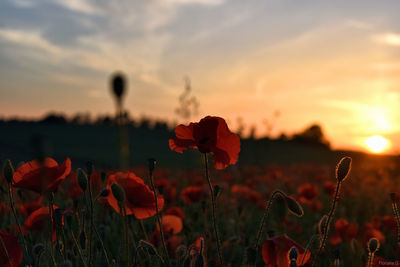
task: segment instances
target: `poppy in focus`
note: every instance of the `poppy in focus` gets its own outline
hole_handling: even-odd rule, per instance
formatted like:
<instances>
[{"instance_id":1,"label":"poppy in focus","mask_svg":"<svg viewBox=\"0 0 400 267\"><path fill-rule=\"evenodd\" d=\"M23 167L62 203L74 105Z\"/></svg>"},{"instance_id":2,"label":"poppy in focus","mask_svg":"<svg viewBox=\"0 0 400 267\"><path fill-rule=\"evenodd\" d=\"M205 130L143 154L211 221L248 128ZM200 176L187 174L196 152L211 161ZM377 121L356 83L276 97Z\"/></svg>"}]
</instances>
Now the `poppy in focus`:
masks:
<instances>
[{"instance_id":1,"label":"poppy in focus","mask_svg":"<svg viewBox=\"0 0 400 267\"><path fill-rule=\"evenodd\" d=\"M240 140L238 136L230 131L224 119L218 117L208 116L195 123L190 123L189 126L182 125L178 125L175 130L176 139L170 139L169 142L170 149L180 153L189 148L196 148L203 153L212 153L214 165L216 169L225 169L228 165L235 164L238 160L238 155L240 151Z\"/></svg>"},{"instance_id":2,"label":"poppy in focus","mask_svg":"<svg viewBox=\"0 0 400 267\"><path fill-rule=\"evenodd\" d=\"M156 208L154 194L148 186L144 182L141 178L137 177L134 173L130 172L125 173L121 172L117 172L117 173L110 175L108 181L107 185L107 189L111 191L111 185L115 183L122 187L125 193L125 203L126 215L134 215L138 219L143 219L151 217L156 214ZM120 213L120 208L116 199L113 194L109 194L106 198L108 203L116 212ZM164 205L164 199L162 196L158 196L157 201L158 207L158 211L161 211Z\"/></svg>"},{"instance_id":3,"label":"poppy in focus","mask_svg":"<svg viewBox=\"0 0 400 267\"><path fill-rule=\"evenodd\" d=\"M59 185L71 171L71 162L69 158L67 158L62 165L58 165L58 164L54 159L50 158L45 158L44 162L42 163L36 160L31 161L24 164L18 168L15 172L13 176L13 186L19 188L31 190L41 194L45 192L56 192Z\"/></svg>"}]
</instances>

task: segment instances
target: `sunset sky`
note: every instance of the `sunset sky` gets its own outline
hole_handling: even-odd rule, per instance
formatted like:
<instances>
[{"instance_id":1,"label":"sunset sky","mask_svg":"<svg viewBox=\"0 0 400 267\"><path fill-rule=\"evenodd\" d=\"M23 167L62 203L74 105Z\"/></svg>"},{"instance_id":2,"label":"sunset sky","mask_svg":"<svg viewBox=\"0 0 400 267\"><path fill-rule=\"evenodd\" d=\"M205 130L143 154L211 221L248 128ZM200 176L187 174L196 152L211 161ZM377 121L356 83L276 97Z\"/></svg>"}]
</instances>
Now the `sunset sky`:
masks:
<instances>
[{"instance_id":1,"label":"sunset sky","mask_svg":"<svg viewBox=\"0 0 400 267\"><path fill-rule=\"evenodd\" d=\"M210 114L226 118L234 130L238 116L242 118L247 126L257 125L257 136L263 136L267 130L262 121L272 119L275 111L281 112L272 134L298 132L316 121L321 125L334 148L366 149L366 140L377 135L388 139L387 152L400 152L400 0L388 1L256 0L11 0L1 0L0 5L0 116L40 117L50 110L61 111L67 114L89 111L94 114L113 113L114 107L108 86L110 74L117 70L123 71L129 80L129 93L124 104L134 118L143 114L171 120L178 118L174 112L178 103L177 99L184 86L183 76L190 76L194 94L200 101L199 115L194 120Z\"/></svg>"}]
</instances>

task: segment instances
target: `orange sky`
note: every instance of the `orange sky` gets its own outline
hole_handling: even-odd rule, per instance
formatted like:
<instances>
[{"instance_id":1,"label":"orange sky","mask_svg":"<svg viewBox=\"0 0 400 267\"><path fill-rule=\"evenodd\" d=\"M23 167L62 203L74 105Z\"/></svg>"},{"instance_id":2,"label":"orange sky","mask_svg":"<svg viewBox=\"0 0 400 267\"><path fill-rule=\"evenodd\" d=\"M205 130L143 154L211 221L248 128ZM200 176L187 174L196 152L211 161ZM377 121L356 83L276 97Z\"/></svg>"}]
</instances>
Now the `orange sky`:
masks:
<instances>
[{"instance_id":1,"label":"orange sky","mask_svg":"<svg viewBox=\"0 0 400 267\"><path fill-rule=\"evenodd\" d=\"M38 117L52 109L70 114L86 110L98 115L113 112L114 106L109 94L108 81L110 74L116 70L122 70L129 78L129 93L125 105L132 115L138 117L143 114L171 120L178 119L174 111L178 103L177 99L184 87L183 76L188 75L192 82L193 92L200 102L199 114L194 120L210 114L226 118L234 130L237 126L237 118L241 116L247 126L257 125L257 136L265 136L266 130L263 120L272 120L275 110L280 112L273 129L272 135L297 132L314 122L321 124L334 148L366 149L366 139L379 134L390 141L385 152L397 152L399 143L400 57L399 1L393 1L334 1L285 1L194 0L104 1L84 0L65 1L51 0L30 1L22 0L8 0L0 2L0 116Z\"/></svg>"}]
</instances>

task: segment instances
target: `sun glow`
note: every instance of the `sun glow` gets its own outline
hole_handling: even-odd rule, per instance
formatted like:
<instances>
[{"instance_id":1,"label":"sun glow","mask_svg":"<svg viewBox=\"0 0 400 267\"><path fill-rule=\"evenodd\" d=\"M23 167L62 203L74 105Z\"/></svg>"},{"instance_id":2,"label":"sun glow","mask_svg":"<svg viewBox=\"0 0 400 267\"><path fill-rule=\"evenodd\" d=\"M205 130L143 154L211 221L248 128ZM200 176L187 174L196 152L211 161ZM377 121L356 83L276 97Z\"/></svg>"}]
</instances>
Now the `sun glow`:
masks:
<instances>
[{"instance_id":1,"label":"sun glow","mask_svg":"<svg viewBox=\"0 0 400 267\"><path fill-rule=\"evenodd\" d=\"M375 136L370 137L365 140L365 143L369 150L374 153L380 153L389 145L389 141L383 137L379 135L375 135Z\"/></svg>"}]
</instances>

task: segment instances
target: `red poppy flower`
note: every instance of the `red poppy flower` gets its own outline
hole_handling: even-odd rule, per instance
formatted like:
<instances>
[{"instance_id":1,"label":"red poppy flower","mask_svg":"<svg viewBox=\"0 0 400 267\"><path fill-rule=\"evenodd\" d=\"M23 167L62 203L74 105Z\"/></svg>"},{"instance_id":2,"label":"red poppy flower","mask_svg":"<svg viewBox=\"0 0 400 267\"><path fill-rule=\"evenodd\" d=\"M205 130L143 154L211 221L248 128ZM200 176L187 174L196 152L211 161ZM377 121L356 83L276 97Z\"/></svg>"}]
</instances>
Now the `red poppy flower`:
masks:
<instances>
[{"instance_id":1,"label":"red poppy flower","mask_svg":"<svg viewBox=\"0 0 400 267\"><path fill-rule=\"evenodd\" d=\"M50 158L46 158L43 164L35 160L24 164L17 169L14 174L13 179L13 187L28 189L36 192L40 194L49 191L53 192L57 190L58 186L66 176L70 173L71 169L71 162L69 158L66 159L62 165L58 165L58 164L54 159Z\"/></svg>"},{"instance_id":2,"label":"red poppy flower","mask_svg":"<svg viewBox=\"0 0 400 267\"><path fill-rule=\"evenodd\" d=\"M289 260L288 253L291 247L295 246L297 248L298 252L297 264L300 265L302 259L305 252L305 249L300 245L291 239L286 235L272 237L267 239L263 244L262 249L262 254L265 265L265 267L275 267L276 265L279 267L289 267ZM310 252L307 252L304 262L305 264L309 260L310 256Z\"/></svg>"},{"instance_id":3,"label":"red poppy flower","mask_svg":"<svg viewBox=\"0 0 400 267\"><path fill-rule=\"evenodd\" d=\"M37 231L48 230L44 227L49 227L51 220L49 211L49 207L45 206L47 207L42 207L38 209L31 213L25 221L23 228L25 234L29 231ZM52 226L53 230L52 237L53 242L57 241L56 240L56 234L55 225ZM55 205L53 205L53 210L59 208Z\"/></svg>"},{"instance_id":4,"label":"red poppy flower","mask_svg":"<svg viewBox=\"0 0 400 267\"><path fill-rule=\"evenodd\" d=\"M252 202L257 203L261 197L260 193L252 189L247 186L239 185L234 185L231 187L231 191L233 195L237 198L245 199Z\"/></svg>"},{"instance_id":5,"label":"red poppy flower","mask_svg":"<svg viewBox=\"0 0 400 267\"><path fill-rule=\"evenodd\" d=\"M172 207L170 208L164 212L164 215L174 215L179 217L183 220L185 217L185 216L181 208L177 207Z\"/></svg>"},{"instance_id":6,"label":"red poppy flower","mask_svg":"<svg viewBox=\"0 0 400 267\"><path fill-rule=\"evenodd\" d=\"M7 250L7 254L5 253L3 245L0 244L0 266L8 267L11 266L17 266L21 263L23 258L22 249L19 243L18 242L17 238L5 231L0 229L0 237L5 246L6 250ZM8 259L6 255L8 254L10 261ZM11 261L11 265L10 264Z\"/></svg>"},{"instance_id":7,"label":"red poppy flower","mask_svg":"<svg viewBox=\"0 0 400 267\"><path fill-rule=\"evenodd\" d=\"M182 190L181 194L187 204L188 204L200 201L202 198L204 191L202 187L194 186L190 186Z\"/></svg>"},{"instance_id":8,"label":"red poppy flower","mask_svg":"<svg viewBox=\"0 0 400 267\"><path fill-rule=\"evenodd\" d=\"M125 203L126 215L134 215L138 219L143 219L151 217L156 214L156 208L154 194L148 186L144 184L144 181L131 172L124 173L122 172L117 172L117 173L110 175L108 180L107 187L111 193L111 184L116 183L121 186L124 190L125 194ZM106 198L108 203L116 212L120 213L120 210L117 199L110 193ZM161 211L164 205L164 198L158 195L158 210Z\"/></svg>"},{"instance_id":9,"label":"red poppy flower","mask_svg":"<svg viewBox=\"0 0 400 267\"><path fill-rule=\"evenodd\" d=\"M299 197L303 197L308 200L312 200L318 196L318 192L317 187L318 186L314 185L308 183L299 187L297 191L298 191Z\"/></svg>"},{"instance_id":10,"label":"red poppy flower","mask_svg":"<svg viewBox=\"0 0 400 267\"><path fill-rule=\"evenodd\" d=\"M235 164L238 160L238 155L240 151L240 140L238 136L230 131L224 119L218 117L208 116L195 123L190 123L189 126L179 125L175 128L176 139L170 139L169 144L170 148L175 151L180 153L189 148L196 148L203 153L211 153L213 156L214 165L216 169L225 169L228 165Z\"/></svg>"}]
</instances>

